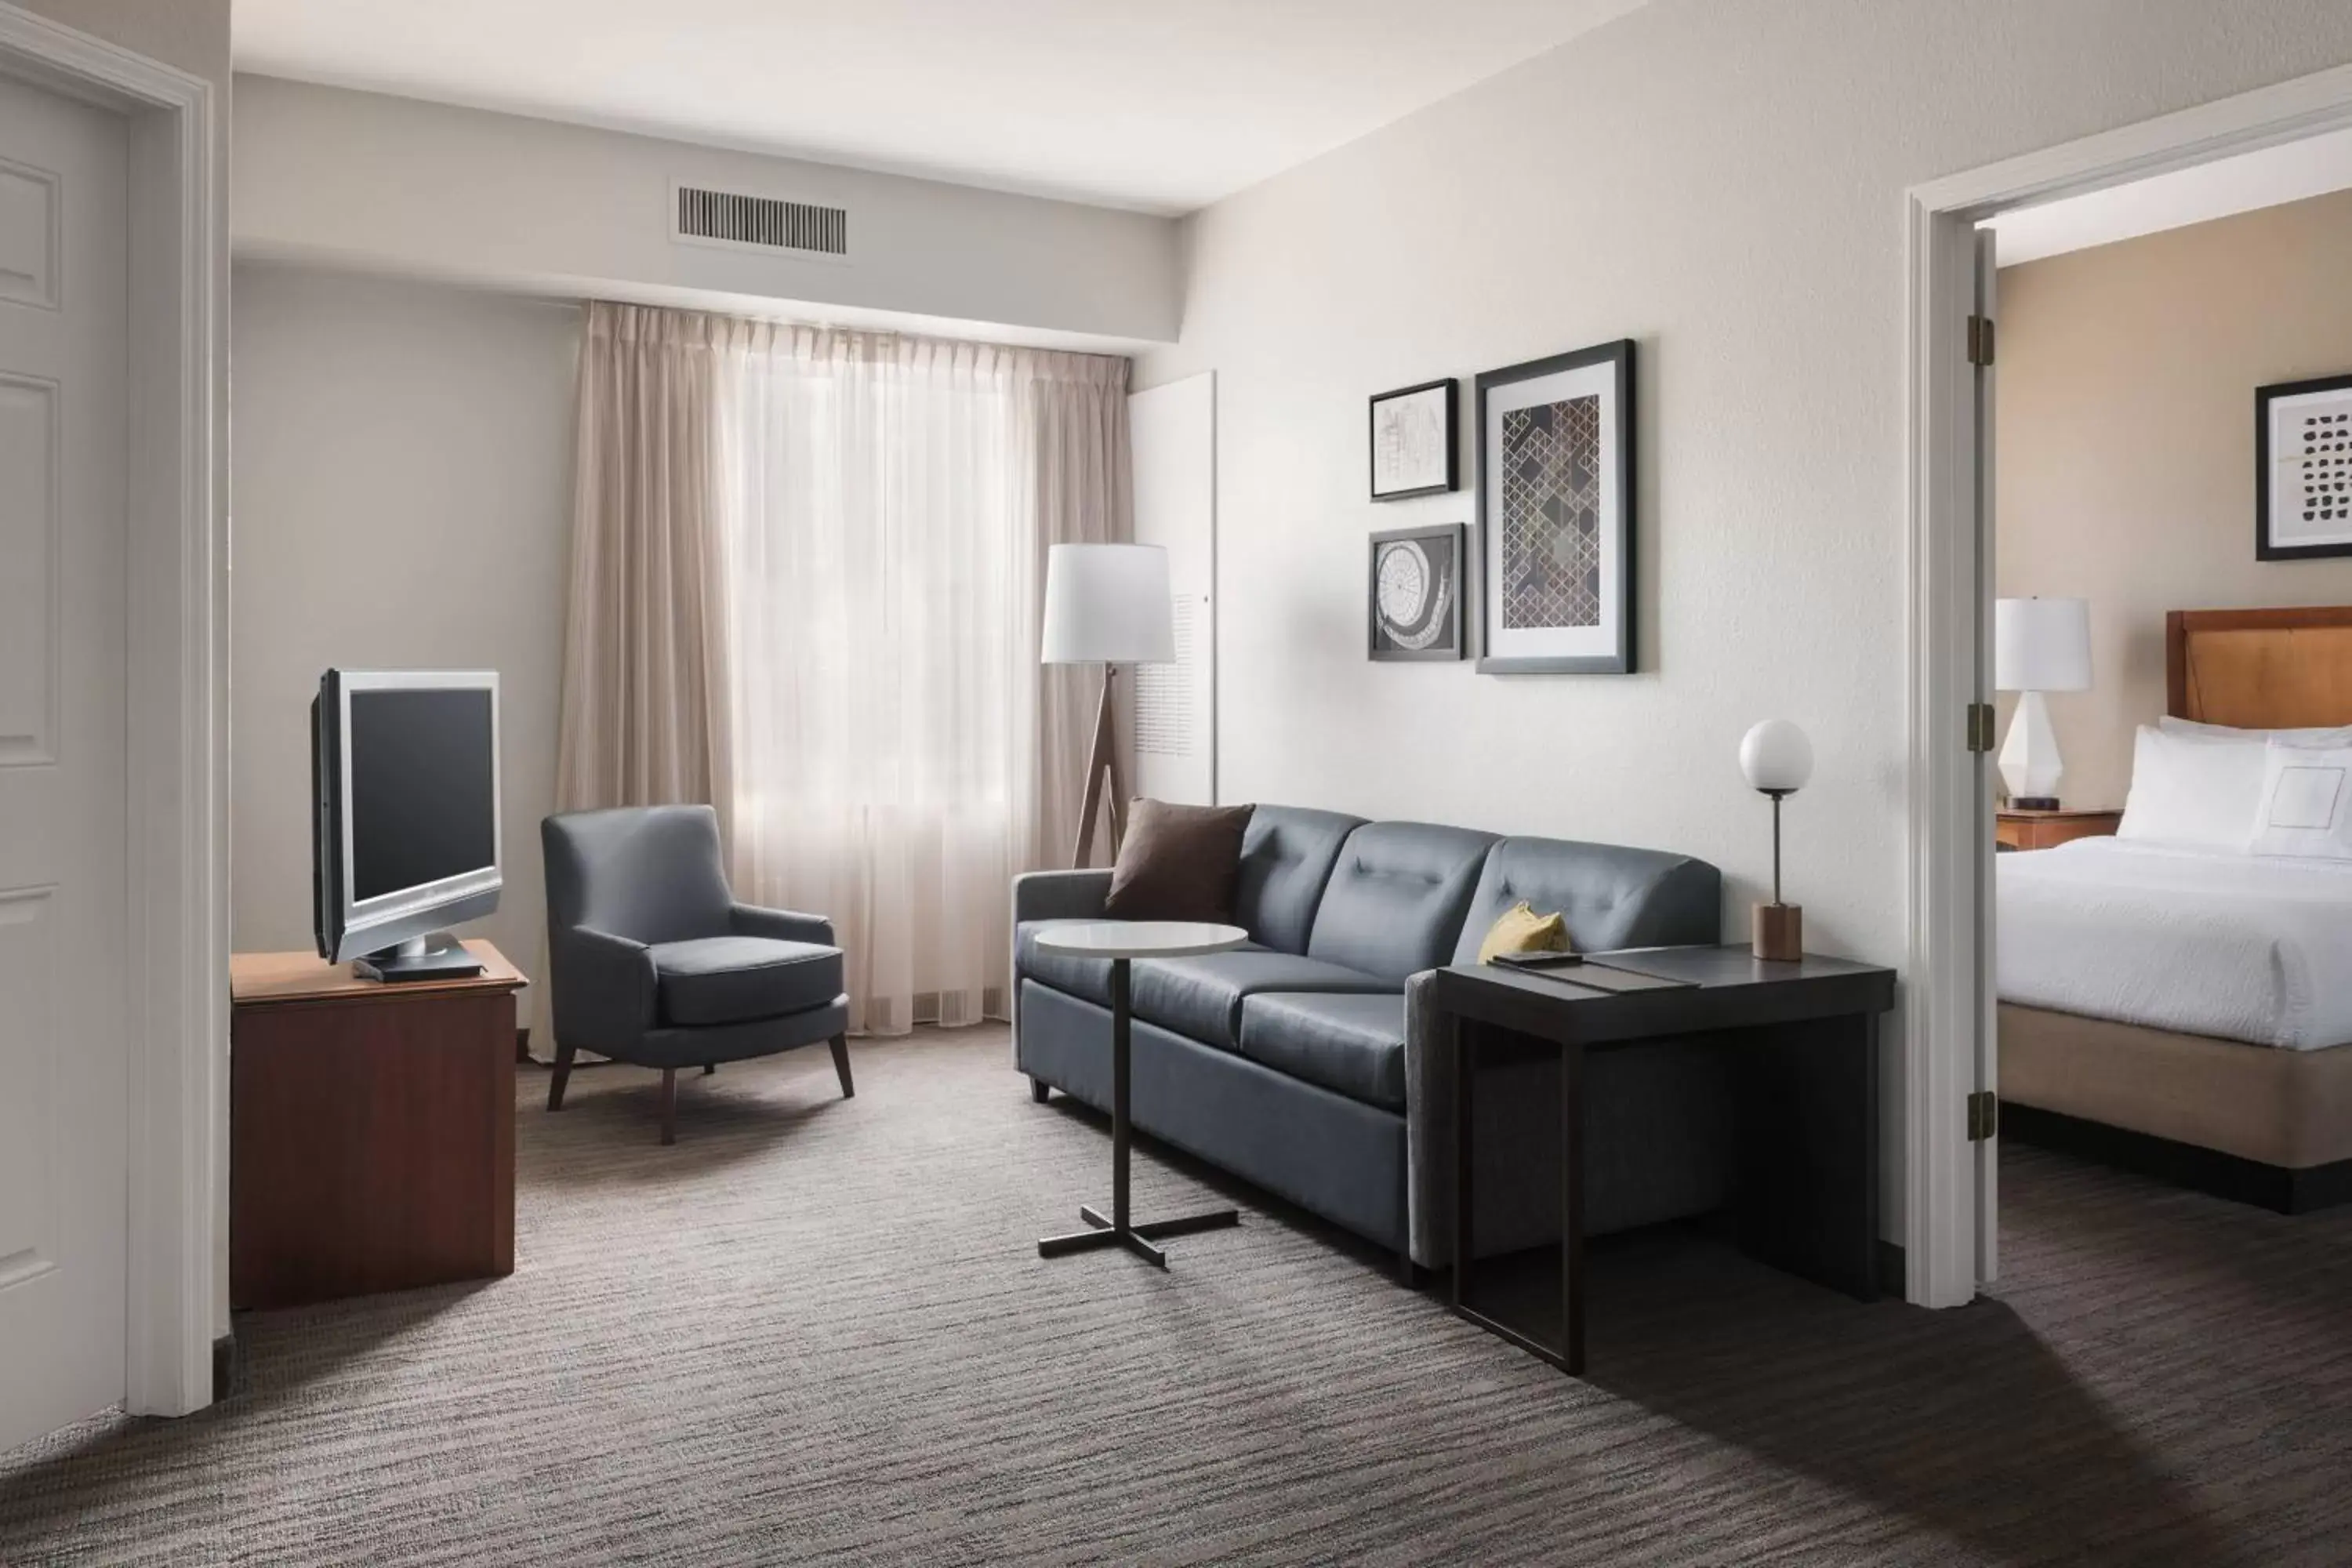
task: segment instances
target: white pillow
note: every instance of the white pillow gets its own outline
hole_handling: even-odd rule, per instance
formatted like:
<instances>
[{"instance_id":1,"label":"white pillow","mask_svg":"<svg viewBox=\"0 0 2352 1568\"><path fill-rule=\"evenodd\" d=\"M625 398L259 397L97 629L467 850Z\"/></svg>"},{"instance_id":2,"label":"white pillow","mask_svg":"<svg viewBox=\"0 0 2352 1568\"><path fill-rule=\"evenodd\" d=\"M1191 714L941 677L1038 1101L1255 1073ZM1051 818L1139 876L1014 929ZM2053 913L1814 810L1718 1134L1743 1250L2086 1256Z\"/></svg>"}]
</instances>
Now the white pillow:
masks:
<instances>
[{"instance_id":1,"label":"white pillow","mask_svg":"<svg viewBox=\"0 0 2352 1568\"><path fill-rule=\"evenodd\" d=\"M2292 745L2333 747L2352 746L2352 727L2311 728L2271 730L2242 729L2207 723L2168 715L2158 721L2159 729L2169 734L2194 738L2265 742L2273 739Z\"/></svg>"},{"instance_id":2,"label":"white pillow","mask_svg":"<svg viewBox=\"0 0 2352 1568\"><path fill-rule=\"evenodd\" d=\"M2352 859L2352 748L2313 748L2273 742L2266 748L2264 783L2251 847L2254 854Z\"/></svg>"},{"instance_id":3,"label":"white pillow","mask_svg":"<svg viewBox=\"0 0 2352 1568\"><path fill-rule=\"evenodd\" d=\"M2173 734L2143 725L2137 730L2132 779L2117 837L2246 851L2263 792L2268 745L2251 742Z\"/></svg>"}]
</instances>

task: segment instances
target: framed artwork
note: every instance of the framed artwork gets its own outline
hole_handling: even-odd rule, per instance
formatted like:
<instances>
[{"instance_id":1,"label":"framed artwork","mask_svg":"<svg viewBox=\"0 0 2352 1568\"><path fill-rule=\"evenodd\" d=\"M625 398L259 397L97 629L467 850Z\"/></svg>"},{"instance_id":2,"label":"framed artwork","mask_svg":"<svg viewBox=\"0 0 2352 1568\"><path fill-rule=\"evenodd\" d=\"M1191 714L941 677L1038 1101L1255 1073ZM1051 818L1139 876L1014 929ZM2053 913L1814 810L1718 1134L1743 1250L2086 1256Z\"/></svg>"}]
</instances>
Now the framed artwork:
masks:
<instances>
[{"instance_id":1,"label":"framed artwork","mask_svg":"<svg viewBox=\"0 0 2352 1568\"><path fill-rule=\"evenodd\" d=\"M1458 489L1458 395L1456 380L1451 378L1373 395L1370 401L1370 499L1382 501Z\"/></svg>"},{"instance_id":2,"label":"framed artwork","mask_svg":"<svg viewBox=\"0 0 2352 1568\"><path fill-rule=\"evenodd\" d=\"M1478 669L1483 673L1629 673L1633 669L1634 468L1633 342L1620 341L1479 374L1475 380L1478 452L1476 549L1481 605Z\"/></svg>"},{"instance_id":3,"label":"framed artwork","mask_svg":"<svg viewBox=\"0 0 2352 1568\"><path fill-rule=\"evenodd\" d=\"M1463 575L1466 525L1456 524L1376 532L1370 537L1369 657L1375 660L1458 660L1464 656Z\"/></svg>"},{"instance_id":4,"label":"framed artwork","mask_svg":"<svg viewBox=\"0 0 2352 1568\"><path fill-rule=\"evenodd\" d=\"M2352 555L2352 375L2338 376L2259 387L2256 392L2256 555L2263 561Z\"/></svg>"}]
</instances>

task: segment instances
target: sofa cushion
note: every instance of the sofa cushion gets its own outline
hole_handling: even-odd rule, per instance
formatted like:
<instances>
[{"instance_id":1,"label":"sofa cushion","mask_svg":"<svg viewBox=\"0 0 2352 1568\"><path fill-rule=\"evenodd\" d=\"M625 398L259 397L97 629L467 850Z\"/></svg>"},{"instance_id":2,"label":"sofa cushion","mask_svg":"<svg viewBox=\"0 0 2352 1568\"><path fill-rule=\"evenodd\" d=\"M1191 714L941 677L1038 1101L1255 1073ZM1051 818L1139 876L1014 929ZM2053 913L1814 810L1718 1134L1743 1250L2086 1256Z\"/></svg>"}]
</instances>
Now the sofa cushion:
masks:
<instances>
[{"instance_id":1,"label":"sofa cushion","mask_svg":"<svg viewBox=\"0 0 2352 1568\"><path fill-rule=\"evenodd\" d=\"M677 1026L708 1026L775 1017L832 1004L843 992L844 967L842 952L830 946L744 936L719 936L652 944L649 949L656 974L658 1009L662 1024Z\"/></svg>"},{"instance_id":2,"label":"sofa cushion","mask_svg":"<svg viewBox=\"0 0 2352 1568\"><path fill-rule=\"evenodd\" d=\"M1135 962L1131 978L1131 1009L1134 1016L1204 1043L1230 1050L1238 1049L1243 1005L1245 997L1260 992L1393 992L1401 987L1382 978L1303 955L1251 948L1196 956Z\"/></svg>"},{"instance_id":3,"label":"sofa cushion","mask_svg":"<svg viewBox=\"0 0 2352 1568\"><path fill-rule=\"evenodd\" d=\"M1522 900L1541 910L1561 911L1573 949L1586 953L1637 947L1713 943L1720 940L1721 879L1714 866L1682 855L1625 847L1528 837L1507 837L1494 845L1486 858L1450 962L1465 964L1476 962L1480 940L1496 919Z\"/></svg>"},{"instance_id":4,"label":"sofa cushion","mask_svg":"<svg viewBox=\"0 0 2352 1568\"><path fill-rule=\"evenodd\" d=\"M1034 979L1053 987L1108 1007L1111 960L1053 952L1038 946L1036 936L1055 927L1098 923L1091 921L1069 920L1041 920L1019 922L1015 931L1015 966L1017 975Z\"/></svg>"},{"instance_id":5,"label":"sofa cushion","mask_svg":"<svg viewBox=\"0 0 2352 1568\"><path fill-rule=\"evenodd\" d=\"M1402 994L1336 994L1261 993L1249 996L1243 1005L1240 1054L1261 1064L1362 1102L1401 1110L1405 1108L1404 1001Z\"/></svg>"},{"instance_id":6,"label":"sofa cushion","mask_svg":"<svg viewBox=\"0 0 2352 1568\"><path fill-rule=\"evenodd\" d=\"M1349 835L1362 825L1362 819L1337 813L1294 807L1258 805L1244 836L1235 889L1234 922L1245 928L1255 943L1291 954L1306 952L1316 912L1334 863Z\"/></svg>"},{"instance_id":7,"label":"sofa cushion","mask_svg":"<svg viewBox=\"0 0 2352 1568\"><path fill-rule=\"evenodd\" d=\"M1401 985L1406 975L1448 963L1462 933L1464 917L1495 835L1466 829L1402 821L1365 824L1351 833L1339 857L1318 906L1307 952L1317 958L1389 978Z\"/></svg>"}]
</instances>

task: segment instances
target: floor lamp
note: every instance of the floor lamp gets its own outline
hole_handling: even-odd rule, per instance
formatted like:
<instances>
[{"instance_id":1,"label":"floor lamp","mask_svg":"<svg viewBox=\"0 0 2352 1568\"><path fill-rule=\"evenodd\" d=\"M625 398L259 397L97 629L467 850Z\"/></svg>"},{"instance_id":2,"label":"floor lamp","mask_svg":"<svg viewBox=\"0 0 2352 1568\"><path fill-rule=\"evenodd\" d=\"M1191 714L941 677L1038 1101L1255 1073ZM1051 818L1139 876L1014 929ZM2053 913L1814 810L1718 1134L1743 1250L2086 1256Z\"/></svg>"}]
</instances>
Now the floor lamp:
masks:
<instances>
[{"instance_id":1,"label":"floor lamp","mask_svg":"<svg viewBox=\"0 0 2352 1568\"><path fill-rule=\"evenodd\" d=\"M1085 778L1082 809L1072 865L1076 868L1088 865L1097 812L1107 800L1114 856L1123 835L1125 803L1119 773L1113 694L1118 664L1173 662L1175 655L1167 554L1161 547L1128 544L1056 544L1050 548L1047 565L1041 654L1043 664L1102 664L1105 668L1094 737Z\"/></svg>"}]
</instances>

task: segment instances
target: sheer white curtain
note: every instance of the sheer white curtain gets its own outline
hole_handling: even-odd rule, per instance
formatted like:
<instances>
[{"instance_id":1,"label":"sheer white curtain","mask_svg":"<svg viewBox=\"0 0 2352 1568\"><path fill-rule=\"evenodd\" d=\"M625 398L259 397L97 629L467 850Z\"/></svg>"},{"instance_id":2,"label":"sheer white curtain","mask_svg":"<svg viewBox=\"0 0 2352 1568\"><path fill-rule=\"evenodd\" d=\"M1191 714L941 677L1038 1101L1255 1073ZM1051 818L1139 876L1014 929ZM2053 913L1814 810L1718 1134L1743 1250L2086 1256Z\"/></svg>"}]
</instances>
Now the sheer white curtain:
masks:
<instances>
[{"instance_id":1,"label":"sheer white curtain","mask_svg":"<svg viewBox=\"0 0 2352 1568\"><path fill-rule=\"evenodd\" d=\"M717 430L730 658L731 863L740 898L829 914L848 956L853 1029L898 1034L917 1021L966 1024L1006 1012L1010 878L1045 863L1075 827L1074 780L1085 752L1089 693L1076 672L1039 667L1036 643L1045 554L1053 542L1131 537L1124 360L736 321L719 338Z\"/></svg>"}]
</instances>

